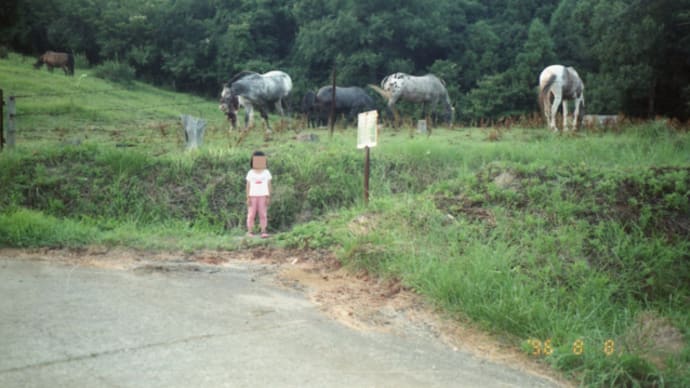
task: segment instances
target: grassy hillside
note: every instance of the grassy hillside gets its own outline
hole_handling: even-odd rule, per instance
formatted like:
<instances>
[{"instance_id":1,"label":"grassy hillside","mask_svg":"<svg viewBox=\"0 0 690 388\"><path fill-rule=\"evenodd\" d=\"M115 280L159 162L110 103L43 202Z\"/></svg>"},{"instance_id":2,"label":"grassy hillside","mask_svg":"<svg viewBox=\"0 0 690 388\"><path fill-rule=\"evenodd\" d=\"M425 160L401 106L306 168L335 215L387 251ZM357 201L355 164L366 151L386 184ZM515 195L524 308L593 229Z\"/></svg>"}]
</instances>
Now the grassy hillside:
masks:
<instances>
[{"instance_id":1,"label":"grassy hillside","mask_svg":"<svg viewBox=\"0 0 690 388\"><path fill-rule=\"evenodd\" d=\"M10 54L9 58L0 60L0 85L5 97L16 96L17 118L17 141L20 146L24 140L31 141L33 145L89 141L94 143L145 146L155 148L157 153L180 148L184 141L180 120L180 114L190 114L208 121L208 135L213 136L227 129L224 117L212 101L162 90L137 82L116 83L99 78L94 74L103 74L109 78L119 79L103 69L87 69L77 66L74 77L65 76L59 68L50 73L45 67L38 70L33 69L34 58Z\"/></svg>"},{"instance_id":2,"label":"grassy hillside","mask_svg":"<svg viewBox=\"0 0 690 388\"><path fill-rule=\"evenodd\" d=\"M266 151L275 189L269 225L276 238L249 244L275 244L292 248L333 250L345 265L404 283L458 319L472 319L587 386L690 386L690 201L690 134L661 121L623 126L614 130L559 136L540 128L485 129L477 128L438 129L431 137L409 138L406 131L383 130L378 147L372 149L371 202L365 207L362 198L363 153L355 148L355 129L338 130L332 137L322 130L312 130L320 139L314 143L294 140L302 122L293 119L292 130L278 131L269 142L256 130L237 146L238 134L229 132L216 103L135 84L124 87L95 78L88 70L78 68L75 78L31 69L31 60L15 56L0 62L0 86L6 95L31 96L18 99L20 129L15 149L0 152L0 246L79 246L89 244L124 245L152 249L238 249L244 247L244 178L253 149ZM206 118L209 123L203 147L186 152L179 116L183 112Z\"/></svg>"}]
</instances>

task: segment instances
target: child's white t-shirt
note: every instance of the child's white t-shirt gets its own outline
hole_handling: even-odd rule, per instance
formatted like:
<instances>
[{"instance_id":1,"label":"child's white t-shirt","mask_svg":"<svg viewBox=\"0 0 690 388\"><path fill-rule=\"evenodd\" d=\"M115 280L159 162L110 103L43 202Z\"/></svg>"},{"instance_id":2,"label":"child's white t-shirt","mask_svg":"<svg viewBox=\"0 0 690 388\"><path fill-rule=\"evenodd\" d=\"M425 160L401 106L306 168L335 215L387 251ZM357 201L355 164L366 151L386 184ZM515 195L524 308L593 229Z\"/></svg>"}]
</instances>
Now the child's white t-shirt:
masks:
<instances>
[{"instance_id":1,"label":"child's white t-shirt","mask_svg":"<svg viewBox=\"0 0 690 388\"><path fill-rule=\"evenodd\" d=\"M246 179L249 183L249 196L267 196L270 194L269 191L268 183L272 178L272 177L268 169L263 169L260 173L253 169L251 169L247 174Z\"/></svg>"}]
</instances>

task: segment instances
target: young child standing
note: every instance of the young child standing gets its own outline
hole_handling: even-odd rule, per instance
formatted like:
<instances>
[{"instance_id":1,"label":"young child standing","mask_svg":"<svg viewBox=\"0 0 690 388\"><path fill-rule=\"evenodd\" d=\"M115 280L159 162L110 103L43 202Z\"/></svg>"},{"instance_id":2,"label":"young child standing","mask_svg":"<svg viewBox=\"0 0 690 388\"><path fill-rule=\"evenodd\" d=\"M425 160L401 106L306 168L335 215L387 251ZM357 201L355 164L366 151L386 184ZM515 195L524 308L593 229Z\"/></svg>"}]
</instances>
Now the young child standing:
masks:
<instances>
[{"instance_id":1,"label":"young child standing","mask_svg":"<svg viewBox=\"0 0 690 388\"><path fill-rule=\"evenodd\" d=\"M246 178L246 190L248 210L247 221L248 236L253 237L255 219L258 212L259 217L260 229L262 238L268 237L267 231L268 221L267 211L270 203L271 185L272 176L267 167L265 154L260 151L254 151L250 164L251 169L248 172Z\"/></svg>"}]
</instances>

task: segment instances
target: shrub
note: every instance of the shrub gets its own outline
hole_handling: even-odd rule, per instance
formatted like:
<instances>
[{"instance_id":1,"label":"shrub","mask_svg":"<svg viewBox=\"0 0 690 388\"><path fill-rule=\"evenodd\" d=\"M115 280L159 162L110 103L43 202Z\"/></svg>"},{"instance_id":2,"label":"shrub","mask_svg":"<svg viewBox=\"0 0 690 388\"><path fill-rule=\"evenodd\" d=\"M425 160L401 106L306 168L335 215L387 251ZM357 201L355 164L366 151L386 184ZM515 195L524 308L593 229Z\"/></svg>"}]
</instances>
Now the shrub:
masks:
<instances>
[{"instance_id":1,"label":"shrub","mask_svg":"<svg viewBox=\"0 0 690 388\"><path fill-rule=\"evenodd\" d=\"M93 75L100 78L114 82L124 84L131 84L135 79L135 70L127 64L116 61L107 61L93 68Z\"/></svg>"}]
</instances>

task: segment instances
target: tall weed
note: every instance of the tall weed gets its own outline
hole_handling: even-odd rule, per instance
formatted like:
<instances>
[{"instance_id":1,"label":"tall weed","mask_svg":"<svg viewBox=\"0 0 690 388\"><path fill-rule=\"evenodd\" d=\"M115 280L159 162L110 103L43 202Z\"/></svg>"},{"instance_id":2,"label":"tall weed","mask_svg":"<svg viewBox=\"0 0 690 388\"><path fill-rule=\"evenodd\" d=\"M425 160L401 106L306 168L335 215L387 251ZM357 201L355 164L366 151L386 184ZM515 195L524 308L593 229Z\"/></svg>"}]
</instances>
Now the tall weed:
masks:
<instances>
[{"instance_id":1,"label":"tall weed","mask_svg":"<svg viewBox=\"0 0 690 388\"><path fill-rule=\"evenodd\" d=\"M62 220L36 211L18 208L0 214L0 247L60 247L81 246L95 241L98 237L97 229L72 220Z\"/></svg>"}]
</instances>

